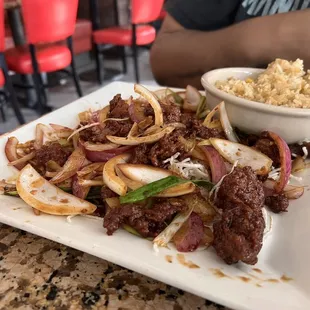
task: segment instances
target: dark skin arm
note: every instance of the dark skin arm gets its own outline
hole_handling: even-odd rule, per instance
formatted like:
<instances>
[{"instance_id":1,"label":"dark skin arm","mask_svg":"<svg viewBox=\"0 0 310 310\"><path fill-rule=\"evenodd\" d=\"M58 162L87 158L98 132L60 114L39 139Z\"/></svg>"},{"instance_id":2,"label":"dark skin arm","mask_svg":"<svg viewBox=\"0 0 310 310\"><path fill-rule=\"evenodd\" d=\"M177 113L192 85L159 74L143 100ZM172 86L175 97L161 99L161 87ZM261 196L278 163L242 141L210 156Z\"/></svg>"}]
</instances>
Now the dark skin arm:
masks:
<instances>
[{"instance_id":1,"label":"dark skin arm","mask_svg":"<svg viewBox=\"0 0 310 310\"><path fill-rule=\"evenodd\" d=\"M206 72L215 68L228 67L257 67L268 64L276 58L282 58L292 60L299 58L304 59L306 67L310 62L310 53L308 52L310 44L310 34L308 30L310 17L310 9L300 11L254 18L220 30L207 32L185 29L169 14L165 19L161 29L151 51L151 64L154 75L159 84L176 87L185 87L189 84L201 88L200 78Z\"/></svg>"}]
</instances>

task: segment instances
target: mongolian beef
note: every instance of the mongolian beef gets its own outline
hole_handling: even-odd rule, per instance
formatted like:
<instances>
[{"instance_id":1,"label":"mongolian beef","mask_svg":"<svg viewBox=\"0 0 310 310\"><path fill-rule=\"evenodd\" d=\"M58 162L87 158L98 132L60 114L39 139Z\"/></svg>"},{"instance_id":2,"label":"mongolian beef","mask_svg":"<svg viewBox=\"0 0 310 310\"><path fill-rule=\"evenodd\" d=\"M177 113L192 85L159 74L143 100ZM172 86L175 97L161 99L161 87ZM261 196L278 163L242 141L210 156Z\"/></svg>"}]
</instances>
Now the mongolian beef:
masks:
<instances>
[{"instance_id":1,"label":"mongolian beef","mask_svg":"<svg viewBox=\"0 0 310 310\"><path fill-rule=\"evenodd\" d=\"M207 107L206 98L195 88L188 86L185 91L175 92L167 88L152 92L140 85L134 85L139 98L124 98L119 94L114 96L107 107L94 111L85 111L79 114L79 125L74 129L54 124L36 126L35 139L22 144L14 136L8 139L5 150L9 165L20 170L15 180L1 181L4 195L19 196L33 208L35 214L46 213L66 216L87 214L103 217L103 228L109 236L122 229L140 237L149 239L158 247L174 245L179 252L187 252L212 246L219 257L229 264L240 262L256 264L268 228L265 222L267 211L279 213L288 211L289 199L298 199L303 193L304 187L289 184L295 172L305 169L309 143L303 143L289 147L283 139L273 132L264 132L258 136L246 134L232 128L226 113L224 101L211 111Z\"/></svg>"}]
</instances>

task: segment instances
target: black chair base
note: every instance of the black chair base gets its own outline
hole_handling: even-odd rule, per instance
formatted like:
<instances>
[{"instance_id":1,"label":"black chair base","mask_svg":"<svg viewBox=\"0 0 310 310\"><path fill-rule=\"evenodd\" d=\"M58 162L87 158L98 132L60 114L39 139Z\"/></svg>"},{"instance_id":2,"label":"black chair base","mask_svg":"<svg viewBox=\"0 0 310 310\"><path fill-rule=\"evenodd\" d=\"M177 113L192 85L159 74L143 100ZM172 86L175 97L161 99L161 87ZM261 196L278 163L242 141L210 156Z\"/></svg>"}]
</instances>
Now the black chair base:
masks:
<instances>
[{"instance_id":1,"label":"black chair base","mask_svg":"<svg viewBox=\"0 0 310 310\"><path fill-rule=\"evenodd\" d=\"M41 75L39 71L38 63L36 57L36 50L35 45L31 44L29 45L34 75L33 73L34 81L34 87L36 91L37 95L38 103L37 108L38 106L38 113L41 115L46 114L51 109L47 105L47 98L45 90L46 86L43 82ZM72 39L72 36L67 38L67 44L71 54L71 73L75 86L78 97L83 97L82 91L80 85L79 77L77 73L74 58Z\"/></svg>"},{"instance_id":2,"label":"black chair base","mask_svg":"<svg viewBox=\"0 0 310 310\"><path fill-rule=\"evenodd\" d=\"M97 79L99 84L101 85L103 81L103 57L102 52L106 49L111 48L111 45L104 45L94 44L95 48L94 47L95 53L96 63ZM140 82L139 68L138 59L138 48L136 34L136 25L132 23L132 41L131 45L132 53L134 68L135 82L138 83ZM118 46L120 53L122 61L123 73L126 74L127 72L127 61L126 57L125 48L124 46Z\"/></svg>"},{"instance_id":3,"label":"black chair base","mask_svg":"<svg viewBox=\"0 0 310 310\"><path fill-rule=\"evenodd\" d=\"M16 117L19 123L21 124L25 124L25 120L20 108L16 95L15 91L8 72L8 68L6 63L4 54L0 52L0 66L3 72L5 80L5 89L9 92L5 94L5 98L10 102L13 109ZM3 113L4 116L4 111L2 111L1 114Z\"/></svg>"}]
</instances>

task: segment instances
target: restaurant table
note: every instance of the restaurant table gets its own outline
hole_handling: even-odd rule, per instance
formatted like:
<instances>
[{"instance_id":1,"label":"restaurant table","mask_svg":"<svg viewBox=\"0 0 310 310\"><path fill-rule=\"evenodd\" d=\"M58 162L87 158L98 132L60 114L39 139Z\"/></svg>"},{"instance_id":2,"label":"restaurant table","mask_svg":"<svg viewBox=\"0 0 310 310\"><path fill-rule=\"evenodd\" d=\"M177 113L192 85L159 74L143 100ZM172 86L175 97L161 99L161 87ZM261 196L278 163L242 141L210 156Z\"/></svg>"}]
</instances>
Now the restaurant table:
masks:
<instances>
[{"instance_id":1,"label":"restaurant table","mask_svg":"<svg viewBox=\"0 0 310 310\"><path fill-rule=\"evenodd\" d=\"M182 310L227 310L228 308L214 304L214 303L152 279L85 253L0 223L0 309L29 310L35 309L48 310L61 310L98 309L117 310Z\"/></svg>"}]
</instances>

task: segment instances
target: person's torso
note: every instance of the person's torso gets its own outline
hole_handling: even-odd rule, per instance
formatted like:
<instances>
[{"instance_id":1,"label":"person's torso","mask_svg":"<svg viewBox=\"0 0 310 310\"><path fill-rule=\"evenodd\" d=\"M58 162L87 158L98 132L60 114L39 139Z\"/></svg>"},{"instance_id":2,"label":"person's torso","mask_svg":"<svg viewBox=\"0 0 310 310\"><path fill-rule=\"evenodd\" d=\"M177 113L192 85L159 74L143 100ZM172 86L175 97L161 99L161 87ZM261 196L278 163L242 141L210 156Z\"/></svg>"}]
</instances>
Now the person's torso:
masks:
<instances>
[{"instance_id":1,"label":"person's torso","mask_svg":"<svg viewBox=\"0 0 310 310\"><path fill-rule=\"evenodd\" d=\"M240 5L236 13L234 22L237 22L253 17L271 15L279 13L282 13L304 9L310 7L310 0L242 0Z\"/></svg>"},{"instance_id":2,"label":"person's torso","mask_svg":"<svg viewBox=\"0 0 310 310\"><path fill-rule=\"evenodd\" d=\"M269 15L310 8L310 0L168 0L166 6L168 13L178 21L184 28L207 31L220 29L250 18Z\"/></svg>"}]
</instances>

